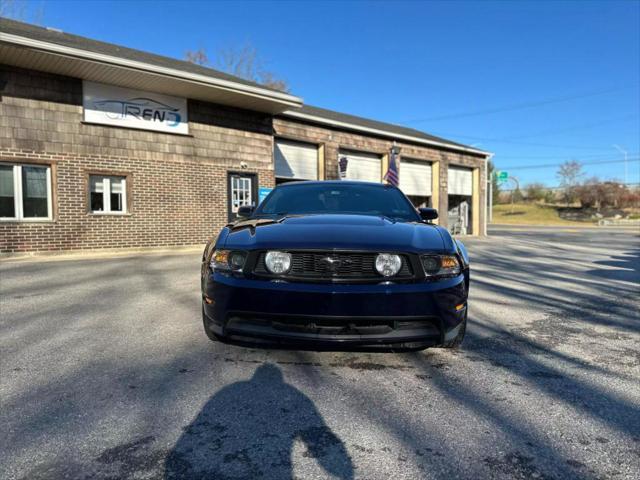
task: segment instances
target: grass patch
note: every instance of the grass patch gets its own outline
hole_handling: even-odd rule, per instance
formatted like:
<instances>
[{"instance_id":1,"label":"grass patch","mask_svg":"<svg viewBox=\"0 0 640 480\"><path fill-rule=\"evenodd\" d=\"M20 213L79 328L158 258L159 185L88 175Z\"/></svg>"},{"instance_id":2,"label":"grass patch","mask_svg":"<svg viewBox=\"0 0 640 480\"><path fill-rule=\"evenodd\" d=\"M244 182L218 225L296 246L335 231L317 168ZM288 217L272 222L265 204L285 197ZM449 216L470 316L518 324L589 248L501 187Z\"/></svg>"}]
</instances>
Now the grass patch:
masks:
<instances>
[{"instance_id":1,"label":"grass patch","mask_svg":"<svg viewBox=\"0 0 640 480\"><path fill-rule=\"evenodd\" d=\"M545 225L584 225L591 222L571 221L559 217L558 207L545 205L517 203L512 206L509 204L494 205L492 223L501 224Z\"/></svg>"}]
</instances>

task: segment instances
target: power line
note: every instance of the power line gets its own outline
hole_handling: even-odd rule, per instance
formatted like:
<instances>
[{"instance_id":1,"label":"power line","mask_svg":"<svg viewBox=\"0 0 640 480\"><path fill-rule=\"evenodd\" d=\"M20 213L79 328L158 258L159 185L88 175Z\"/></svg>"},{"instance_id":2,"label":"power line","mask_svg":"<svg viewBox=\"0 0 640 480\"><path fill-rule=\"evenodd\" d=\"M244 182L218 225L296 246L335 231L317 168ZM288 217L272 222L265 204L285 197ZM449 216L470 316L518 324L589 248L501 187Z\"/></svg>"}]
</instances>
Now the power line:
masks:
<instances>
[{"instance_id":1,"label":"power line","mask_svg":"<svg viewBox=\"0 0 640 480\"><path fill-rule=\"evenodd\" d=\"M501 169L506 170L513 170L536 169L558 167L562 165L562 163L558 163L556 164L528 165L522 166L501 167ZM608 164L612 164L625 163L625 160L616 160L599 161L591 162L578 162L583 166L595 165ZM628 158L628 162L640 162L640 157L636 158Z\"/></svg>"},{"instance_id":2,"label":"power line","mask_svg":"<svg viewBox=\"0 0 640 480\"><path fill-rule=\"evenodd\" d=\"M508 155L509 159L556 159L560 156L557 154L553 155L535 156L514 156ZM575 159L579 161L584 158L609 158L612 153L602 153L598 154L581 155ZM640 153L629 153L633 156L640 155Z\"/></svg>"},{"instance_id":3,"label":"power line","mask_svg":"<svg viewBox=\"0 0 640 480\"><path fill-rule=\"evenodd\" d=\"M636 113L601 121L561 128L544 130L533 134L520 135L500 138L500 140L516 140L524 138L533 138L543 136L547 136L572 131L587 129L599 126L608 125L618 123L638 117L638 114Z\"/></svg>"},{"instance_id":4,"label":"power line","mask_svg":"<svg viewBox=\"0 0 640 480\"><path fill-rule=\"evenodd\" d=\"M624 90L635 87L637 85L613 88L602 90L587 92L577 95L558 97L554 97L542 100L525 102L493 108L453 114L418 119L408 120L399 123L416 123L440 120L459 118L518 110L532 108L545 105L601 95Z\"/></svg>"},{"instance_id":5,"label":"power line","mask_svg":"<svg viewBox=\"0 0 640 480\"><path fill-rule=\"evenodd\" d=\"M589 147L582 145L560 145L529 142L522 142L506 140L502 140L497 138L490 138L456 134L450 133L434 132L435 135L454 138L457 137L467 138L473 140L477 140L489 142L503 143L519 145L533 146L554 148L573 149L610 151L612 147Z\"/></svg>"}]
</instances>

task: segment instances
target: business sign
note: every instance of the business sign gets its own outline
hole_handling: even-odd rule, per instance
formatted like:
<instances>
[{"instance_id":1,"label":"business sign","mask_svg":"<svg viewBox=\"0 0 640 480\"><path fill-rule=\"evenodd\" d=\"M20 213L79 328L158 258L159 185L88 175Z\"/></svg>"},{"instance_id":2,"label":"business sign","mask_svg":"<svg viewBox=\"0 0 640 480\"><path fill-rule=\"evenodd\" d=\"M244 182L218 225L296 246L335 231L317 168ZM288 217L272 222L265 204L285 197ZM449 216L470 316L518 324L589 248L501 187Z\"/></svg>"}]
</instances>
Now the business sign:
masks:
<instances>
[{"instance_id":1,"label":"business sign","mask_svg":"<svg viewBox=\"0 0 640 480\"><path fill-rule=\"evenodd\" d=\"M259 194L259 204L262 203L262 202L273 189L272 188L264 187L260 187L258 192Z\"/></svg>"},{"instance_id":2,"label":"business sign","mask_svg":"<svg viewBox=\"0 0 640 480\"><path fill-rule=\"evenodd\" d=\"M85 81L83 85L84 122L140 129L183 134L188 134L188 126L187 103L186 99Z\"/></svg>"}]
</instances>

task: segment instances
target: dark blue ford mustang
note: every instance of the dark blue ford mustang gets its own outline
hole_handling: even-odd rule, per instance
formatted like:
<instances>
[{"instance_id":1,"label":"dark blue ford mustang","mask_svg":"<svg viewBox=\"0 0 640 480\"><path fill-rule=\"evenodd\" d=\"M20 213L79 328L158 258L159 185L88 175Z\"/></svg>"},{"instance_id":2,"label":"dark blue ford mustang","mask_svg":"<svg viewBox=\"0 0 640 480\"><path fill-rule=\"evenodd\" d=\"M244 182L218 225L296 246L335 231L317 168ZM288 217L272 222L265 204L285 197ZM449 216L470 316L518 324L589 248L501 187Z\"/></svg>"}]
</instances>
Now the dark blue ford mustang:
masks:
<instances>
[{"instance_id":1,"label":"dark blue ford mustang","mask_svg":"<svg viewBox=\"0 0 640 480\"><path fill-rule=\"evenodd\" d=\"M397 187L362 182L325 181L286 183L275 188L255 211L250 207L240 207L240 220L223 228L215 241L210 241L204 252L202 267L203 328L210 339L292 344L305 344L312 347L343 346L422 348L431 346L456 347L461 343L466 329L469 270L468 255L463 245L452 238L447 230L431 223L438 216L434 209L416 209Z\"/></svg>"}]
</instances>

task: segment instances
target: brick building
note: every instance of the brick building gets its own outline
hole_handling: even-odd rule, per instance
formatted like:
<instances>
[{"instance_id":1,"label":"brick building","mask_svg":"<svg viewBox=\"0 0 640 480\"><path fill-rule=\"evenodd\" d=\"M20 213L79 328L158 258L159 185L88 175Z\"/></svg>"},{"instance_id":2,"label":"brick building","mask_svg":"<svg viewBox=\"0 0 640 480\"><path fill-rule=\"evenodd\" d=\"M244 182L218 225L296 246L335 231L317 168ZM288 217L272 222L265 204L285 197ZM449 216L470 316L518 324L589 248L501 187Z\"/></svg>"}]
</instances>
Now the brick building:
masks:
<instances>
[{"instance_id":1,"label":"brick building","mask_svg":"<svg viewBox=\"0 0 640 480\"><path fill-rule=\"evenodd\" d=\"M191 245L202 243L233 217L238 206L258 202L260 191L293 179L337 179L339 157L348 159L347 177L381 182L392 146L401 148L400 186L416 205L430 205L440 209L440 222L461 233L484 234L487 153L411 129L304 105L301 99L205 67L0 18L0 253L60 250Z\"/></svg>"}]
</instances>

